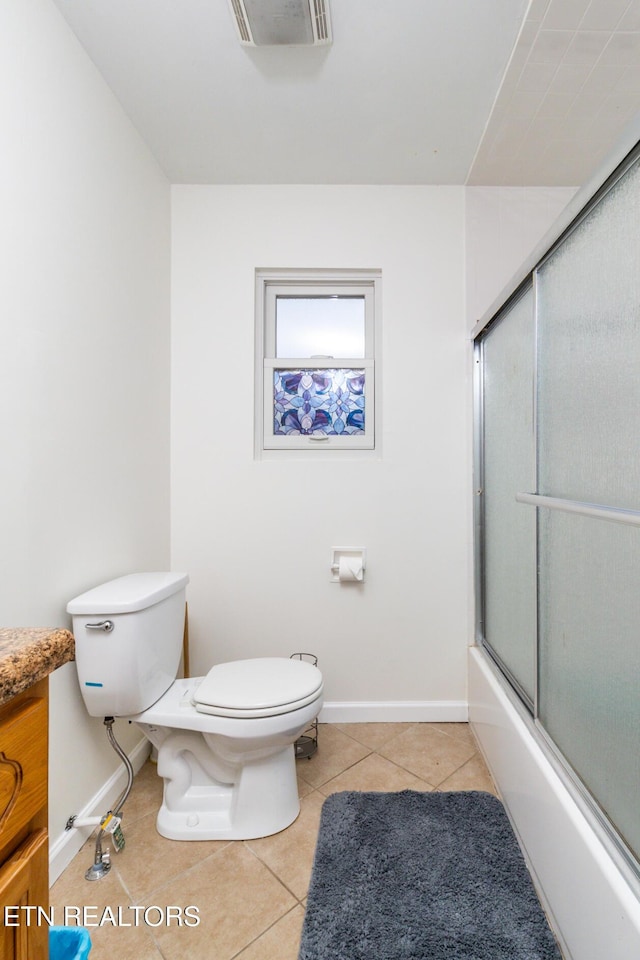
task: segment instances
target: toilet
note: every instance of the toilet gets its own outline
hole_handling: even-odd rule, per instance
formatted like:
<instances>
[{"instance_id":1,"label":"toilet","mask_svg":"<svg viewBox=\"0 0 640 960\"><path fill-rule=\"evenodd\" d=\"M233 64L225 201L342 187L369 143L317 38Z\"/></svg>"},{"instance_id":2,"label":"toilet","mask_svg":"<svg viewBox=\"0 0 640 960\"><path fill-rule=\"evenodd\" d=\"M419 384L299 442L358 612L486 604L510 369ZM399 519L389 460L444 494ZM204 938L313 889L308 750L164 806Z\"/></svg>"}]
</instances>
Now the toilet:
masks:
<instances>
[{"instance_id":1,"label":"toilet","mask_svg":"<svg viewBox=\"0 0 640 960\"><path fill-rule=\"evenodd\" d=\"M323 703L323 678L317 667L307 661L282 657L257 658L216 664L205 677L176 679L182 652L187 574L158 572L129 574L96 587L68 602L67 610L72 616L80 690L90 716L122 717L137 724L158 751L157 769L164 782L163 801L156 821L159 834L174 840L252 839L278 833L294 821L300 810L296 776L294 743L317 716Z\"/></svg>"}]
</instances>

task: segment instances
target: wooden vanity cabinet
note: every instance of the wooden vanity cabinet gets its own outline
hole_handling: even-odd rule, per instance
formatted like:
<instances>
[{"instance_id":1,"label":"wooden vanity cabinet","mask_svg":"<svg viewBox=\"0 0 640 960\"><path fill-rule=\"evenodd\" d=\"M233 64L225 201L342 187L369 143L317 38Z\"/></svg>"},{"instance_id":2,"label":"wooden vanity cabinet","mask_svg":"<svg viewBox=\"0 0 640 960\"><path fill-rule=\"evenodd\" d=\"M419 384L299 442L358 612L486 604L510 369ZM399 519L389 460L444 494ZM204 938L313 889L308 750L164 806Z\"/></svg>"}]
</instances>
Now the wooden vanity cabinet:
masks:
<instances>
[{"instance_id":1,"label":"wooden vanity cabinet","mask_svg":"<svg viewBox=\"0 0 640 960\"><path fill-rule=\"evenodd\" d=\"M44 678L0 707L0 957L4 960L48 960L48 925L41 916L38 924L38 909L27 911L22 907L40 907L48 913L49 907L47 809L48 793L48 678Z\"/></svg>"}]
</instances>

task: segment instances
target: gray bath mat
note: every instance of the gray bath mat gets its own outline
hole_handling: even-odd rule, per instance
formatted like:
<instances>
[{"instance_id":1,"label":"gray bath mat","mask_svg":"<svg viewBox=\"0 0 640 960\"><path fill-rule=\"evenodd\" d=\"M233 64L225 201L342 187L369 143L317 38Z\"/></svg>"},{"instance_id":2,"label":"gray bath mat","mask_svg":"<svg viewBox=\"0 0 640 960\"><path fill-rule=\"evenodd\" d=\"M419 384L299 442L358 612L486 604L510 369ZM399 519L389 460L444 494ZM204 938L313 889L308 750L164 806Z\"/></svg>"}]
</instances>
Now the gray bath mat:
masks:
<instances>
[{"instance_id":1,"label":"gray bath mat","mask_svg":"<svg viewBox=\"0 0 640 960\"><path fill-rule=\"evenodd\" d=\"M560 960L561 956L539 902L503 806L495 796L480 792L425 793L406 791L398 793L347 792L331 795L324 803L298 960Z\"/></svg>"}]
</instances>

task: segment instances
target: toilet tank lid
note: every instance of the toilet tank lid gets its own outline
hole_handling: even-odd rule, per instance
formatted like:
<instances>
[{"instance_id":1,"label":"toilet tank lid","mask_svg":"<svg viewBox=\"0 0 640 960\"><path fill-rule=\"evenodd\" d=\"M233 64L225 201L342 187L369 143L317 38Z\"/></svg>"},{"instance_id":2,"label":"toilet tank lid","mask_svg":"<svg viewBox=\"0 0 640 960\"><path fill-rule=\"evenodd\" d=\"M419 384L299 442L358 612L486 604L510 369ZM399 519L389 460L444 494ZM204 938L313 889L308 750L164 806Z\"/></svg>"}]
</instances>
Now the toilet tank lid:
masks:
<instances>
[{"instance_id":1,"label":"toilet tank lid","mask_svg":"<svg viewBox=\"0 0 640 960\"><path fill-rule=\"evenodd\" d=\"M184 588L189 581L189 574L169 572L146 572L126 575L95 587L71 600L67 605L67 612L73 615L89 615L126 613L139 611L155 604Z\"/></svg>"}]
</instances>

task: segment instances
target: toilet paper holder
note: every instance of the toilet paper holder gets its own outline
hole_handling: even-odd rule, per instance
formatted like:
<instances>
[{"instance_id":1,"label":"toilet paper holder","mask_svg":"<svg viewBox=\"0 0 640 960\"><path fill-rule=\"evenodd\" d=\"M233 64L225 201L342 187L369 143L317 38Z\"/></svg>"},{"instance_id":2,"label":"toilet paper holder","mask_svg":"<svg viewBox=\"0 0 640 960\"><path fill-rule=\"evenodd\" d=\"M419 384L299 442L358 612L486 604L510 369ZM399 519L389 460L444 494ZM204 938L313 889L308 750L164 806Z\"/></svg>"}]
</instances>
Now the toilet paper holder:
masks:
<instances>
[{"instance_id":1,"label":"toilet paper holder","mask_svg":"<svg viewBox=\"0 0 640 960\"><path fill-rule=\"evenodd\" d=\"M330 568L331 572L330 581L339 583L352 582L359 583L363 582L366 563L366 550L362 547L333 547L331 551L331 559Z\"/></svg>"}]
</instances>

